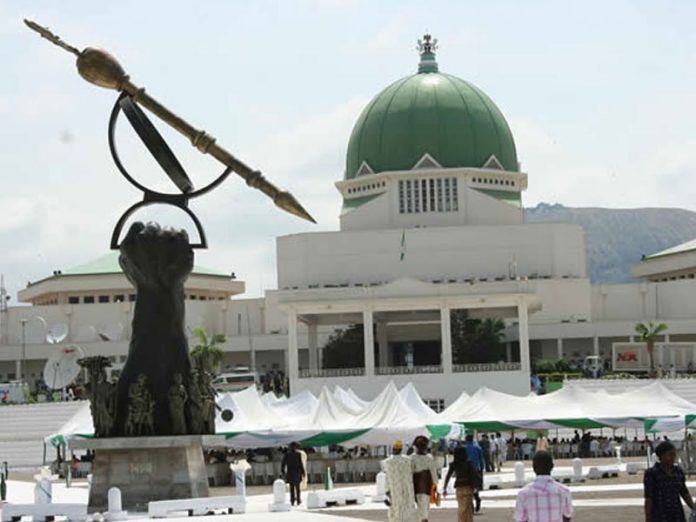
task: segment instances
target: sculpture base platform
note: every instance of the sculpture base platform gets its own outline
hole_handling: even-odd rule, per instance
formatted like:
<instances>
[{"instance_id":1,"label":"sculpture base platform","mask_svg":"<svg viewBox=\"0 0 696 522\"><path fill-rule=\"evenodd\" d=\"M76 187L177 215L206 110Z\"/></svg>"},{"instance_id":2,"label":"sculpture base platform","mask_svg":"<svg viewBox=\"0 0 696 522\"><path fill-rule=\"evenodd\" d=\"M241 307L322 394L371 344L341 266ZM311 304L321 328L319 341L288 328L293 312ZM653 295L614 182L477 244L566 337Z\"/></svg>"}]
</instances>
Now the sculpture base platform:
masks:
<instances>
[{"instance_id":1,"label":"sculpture base platform","mask_svg":"<svg viewBox=\"0 0 696 522\"><path fill-rule=\"evenodd\" d=\"M149 501L204 497L209 495L207 474L203 454L203 448L218 447L223 445L225 437L192 435L188 436L171 436L93 439L73 439L68 446L72 449L94 449L95 457L92 467L92 478L88 506L90 512L107 512L108 491L112 486L121 489L123 509L136 512L147 512Z\"/></svg>"}]
</instances>

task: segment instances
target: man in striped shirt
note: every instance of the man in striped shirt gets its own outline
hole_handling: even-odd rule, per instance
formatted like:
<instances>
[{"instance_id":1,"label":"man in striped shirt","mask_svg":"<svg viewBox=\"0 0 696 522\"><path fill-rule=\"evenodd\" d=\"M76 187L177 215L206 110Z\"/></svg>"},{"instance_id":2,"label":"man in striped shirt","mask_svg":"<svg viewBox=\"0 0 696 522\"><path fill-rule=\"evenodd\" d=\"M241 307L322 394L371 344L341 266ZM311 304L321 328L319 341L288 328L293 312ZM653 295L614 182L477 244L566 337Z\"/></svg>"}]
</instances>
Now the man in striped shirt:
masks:
<instances>
[{"instance_id":1,"label":"man in striped shirt","mask_svg":"<svg viewBox=\"0 0 696 522\"><path fill-rule=\"evenodd\" d=\"M514 518L515 522L568 522L572 519L573 513L571 493L569 489L556 481L550 476L553 468L553 460L551 454L546 451L539 451L534 455L533 466L536 476L535 481L521 489L517 497Z\"/></svg>"}]
</instances>

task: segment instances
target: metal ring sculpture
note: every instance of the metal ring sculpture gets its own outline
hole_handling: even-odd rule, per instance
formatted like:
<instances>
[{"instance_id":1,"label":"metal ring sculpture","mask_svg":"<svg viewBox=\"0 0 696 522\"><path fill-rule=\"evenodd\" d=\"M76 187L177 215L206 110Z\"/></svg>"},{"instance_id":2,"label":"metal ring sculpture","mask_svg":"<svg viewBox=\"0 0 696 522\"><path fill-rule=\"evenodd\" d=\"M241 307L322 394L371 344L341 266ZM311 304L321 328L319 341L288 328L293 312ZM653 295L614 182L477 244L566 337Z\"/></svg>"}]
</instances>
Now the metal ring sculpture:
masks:
<instances>
[{"instance_id":1,"label":"metal ring sculpture","mask_svg":"<svg viewBox=\"0 0 696 522\"><path fill-rule=\"evenodd\" d=\"M207 240L202 226L198 218L188 206L189 200L209 192L222 183L232 171L229 166L213 181L201 189L193 190L193 185L180 163L164 139L146 115L133 100L131 96L124 92L118 97L111 113L108 129L108 139L111 155L119 171L129 182L143 193L143 200L133 205L122 214L113 231L110 245L111 249L119 249L119 239L123 227L129 217L140 208L153 204L167 204L182 210L192 219L200 239L199 243L191 244L192 248L207 248ZM125 168L118 153L115 138L116 123L121 112L125 114L129 122L150 153L168 176L181 191L181 194L162 193L149 189L137 181Z\"/></svg>"}]
</instances>

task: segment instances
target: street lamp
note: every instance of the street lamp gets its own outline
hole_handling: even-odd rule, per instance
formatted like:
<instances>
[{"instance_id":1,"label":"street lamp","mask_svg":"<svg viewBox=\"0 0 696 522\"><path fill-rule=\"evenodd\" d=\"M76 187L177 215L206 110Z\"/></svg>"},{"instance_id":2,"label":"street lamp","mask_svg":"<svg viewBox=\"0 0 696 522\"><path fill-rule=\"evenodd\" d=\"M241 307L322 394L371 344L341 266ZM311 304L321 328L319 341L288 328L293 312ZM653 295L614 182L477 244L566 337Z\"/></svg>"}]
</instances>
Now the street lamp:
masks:
<instances>
[{"instance_id":1,"label":"street lamp","mask_svg":"<svg viewBox=\"0 0 696 522\"><path fill-rule=\"evenodd\" d=\"M26 351L26 346L25 329L28 319L20 319L22 329L21 336L22 348L21 363L19 375L21 382L24 382L25 367Z\"/></svg>"}]
</instances>

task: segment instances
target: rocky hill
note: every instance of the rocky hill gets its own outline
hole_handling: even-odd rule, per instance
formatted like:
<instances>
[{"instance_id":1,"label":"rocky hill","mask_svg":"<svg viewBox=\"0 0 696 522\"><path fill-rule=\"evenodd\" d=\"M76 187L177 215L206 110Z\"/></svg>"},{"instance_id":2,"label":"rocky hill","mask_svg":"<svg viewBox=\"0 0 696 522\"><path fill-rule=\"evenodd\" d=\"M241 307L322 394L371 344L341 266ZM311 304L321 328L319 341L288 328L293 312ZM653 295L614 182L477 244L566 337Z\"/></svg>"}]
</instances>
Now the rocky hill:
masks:
<instances>
[{"instance_id":1,"label":"rocky hill","mask_svg":"<svg viewBox=\"0 0 696 522\"><path fill-rule=\"evenodd\" d=\"M537 222L550 223L569 223L582 225L586 233L587 245L588 271L592 282L619 283L632 281L630 267L640 261L642 254L649 255L692 239L696 238L696 212L681 209L665 208L614 209L606 208L572 208L557 204L540 203L535 207L525 209L525 221L531 223Z\"/></svg>"}]
</instances>

